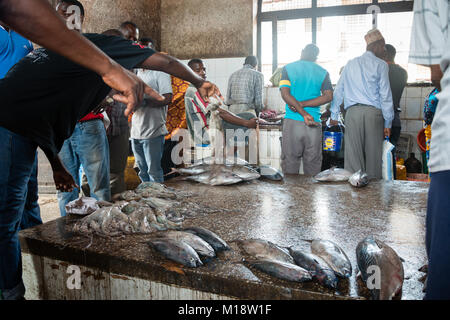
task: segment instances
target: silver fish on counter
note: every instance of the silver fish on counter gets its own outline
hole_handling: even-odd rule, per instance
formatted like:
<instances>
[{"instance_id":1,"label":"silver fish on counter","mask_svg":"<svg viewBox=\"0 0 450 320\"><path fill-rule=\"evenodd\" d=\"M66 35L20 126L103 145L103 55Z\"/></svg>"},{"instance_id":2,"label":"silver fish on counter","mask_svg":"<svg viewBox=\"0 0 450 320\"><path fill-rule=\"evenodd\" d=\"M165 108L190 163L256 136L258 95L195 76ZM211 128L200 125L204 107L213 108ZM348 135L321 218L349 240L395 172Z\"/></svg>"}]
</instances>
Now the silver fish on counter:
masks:
<instances>
[{"instance_id":1,"label":"silver fish on counter","mask_svg":"<svg viewBox=\"0 0 450 320\"><path fill-rule=\"evenodd\" d=\"M289 252L294 259L295 263L299 266L310 272L314 279L315 279L321 284L328 288L332 289L336 289L338 284L338 279L335 273L327 264L324 260L317 256L312 254L306 253L289 247Z\"/></svg>"},{"instance_id":2,"label":"silver fish on counter","mask_svg":"<svg viewBox=\"0 0 450 320\"><path fill-rule=\"evenodd\" d=\"M165 238L184 242L193 248L199 255L204 256L210 258L214 258L216 255L214 249L205 241L201 238L194 234L188 232L176 231L169 231L162 234L162 237Z\"/></svg>"},{"instance_id":3,"label":"silver fish on counter","mask_svg":"<svg viewBox=\"0 0 450 320\"><path fill-rule=\"evenodd\" d=\"M296 282L301 282L299 283L310 281L312 280L312 275L306 270L294 264L288 263L282 261L266 260L250 260L252 261L247 261L249 264L257 269L274 277L284 280Z\"/></svg>"},{"instance_id":4,"label":"silver fish on counter","mask_svg":"<svg viewBox=\"0 0 450 320\"><path fill-rule=\"evenodd\" d=\"M148 244L163 255L170 260L174 261L183 265L187 267L194 268L198 267L203 265L196 251L190 246L184 242L171 239L163 238L156 238L150 240Z\"/></svg>"},{"instance_id":5,"label":"silver fish on counter","mask_svg":"<svg viewBox=\"0 0 450 320\"><path fill-rule=\"evenodd\" d=\"M257 171L249 167L245 166L232 166L231 169L232 173L240 178L245 181L250 181L255 180L260 178L261 176Z\"/></svg>"},{"instance_id":6,"label":"silver fish on counter","mask_svg":"<svg viewBox=\"0 0 450 320\"><path fill-rule=\"evenodd\" d=\"M202 163L200 164L199 164L191 166L184 168L173 169L173 171L179 173L183 175L197 175L202 174L211 170L211 166L207 164Z\"/></svg>"},{"instance_id":7,"label":"silver fish on counter","mask_svg":"<svg viewBox=\"0 0 450 320\"><path fill-rule=\"evenodd\" d=\"M371 235L359 243L356 249L356 253L358 265L363 280L366 284L370 284L368 287L372 294L372 298L376 300L390 300L394 297L399 296L401 297L402 288L404 279L404 271L402 262L400 258L394 250L382 241L378 240ZM377 288L376 273L378 270L381 277L378 284L379 288ZM372 276L374 276L372 280L368 278Z\"/></svg>"},{"instance_id":8,"label":"silver fish on counter","mask_svg":"<svg viewBox=\"0 0 450 320\"><path fill-rule=\"evenodd\" d=\"M257 170L260 174L262 178L274 181L282 181L284 178L284 176L282 172L270 166L263 165L258 167L257 166Z\"/></svg>"},{"instance_id":9,"label":"silver fish on counter","mask_svg":"<svg viewBox=\"0 0 450 320\"><path fill-rule=\"evenodd\" d=\"M183 231L192 233L196 235L201 238L209 244L210 244L213 249L217 252L230 250L230 248L228 244L216 234L211 231L204 228L198 227L191 227L183 229Z\"/></svg>"},{"instance_id":10,"label":"silver fish on counter","mask_svg":"<svg viewBox=\"0 0 450 320\"><path fill-rule=\"evenodd\" d=\"M225 171L217 169L216 170L203 173L204 174L189 176L185 179L187 180L194 181L203 184L214 186L227 185L231 185L243 182L243 179L237 176L230 171Z\"/></svg>"},{"instance_id":11,"label":"silver fish on counter","mask_svg":"<svg viewBox=\"0 0 450 320\"><path fill-rule=\"evenodd\" d=\"M335 272L338 277L343 278L349 278L352 274L352 267L351 263L346 254L338 245L331 241L318 239L312 241L311 246L311 252L316 255L323 259L331 268Z\"/></svg>"},{"instance_id":12,"label":"silver fish on counter","mask_svg":"<svg viewBox=\"0 0 450 320\"><path fill-rule=\"evenodd\" d=\"M318 174L313 178L316 180L322 182L345 182L349 180L349 179L352 175L352 173L344 169L334 167L332 168L324 171Z\"/></svg>"},{"instance_id":13,"label":"silver fish on counter","mask_svg":"<svg viewBox=\"0 0 450 320\"><path fill-rule=\"evenodd\" d=\"M362 188L368 185L369 183L369 176L361 170L359 170L359 171L352 175L348 180L351 185L357 188Z\"/></svg>"},{"instance_id":14,"label":"silver fish on counter","mask_svg":"<svg viewBox=\"0 0 450 320\"><path fill-rule=\"evenodd\" d=\"M252 239L250 240L238 240L237 243L242 250L248 255L253 257L257 259L266 260L274 260L292 264L294 264L294 260L286 249L279 246L271 242L263 240L257 239Z\"/></svg>"}]
</instances>

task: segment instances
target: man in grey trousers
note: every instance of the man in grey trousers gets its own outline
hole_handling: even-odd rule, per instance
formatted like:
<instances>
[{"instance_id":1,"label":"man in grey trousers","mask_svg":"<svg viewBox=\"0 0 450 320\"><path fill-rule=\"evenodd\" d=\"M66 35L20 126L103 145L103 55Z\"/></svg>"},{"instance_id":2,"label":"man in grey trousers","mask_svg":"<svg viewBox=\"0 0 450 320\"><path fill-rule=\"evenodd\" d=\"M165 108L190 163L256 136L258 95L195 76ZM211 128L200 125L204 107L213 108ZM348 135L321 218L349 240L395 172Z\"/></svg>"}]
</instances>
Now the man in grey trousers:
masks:
<instances>
[{"instance_id":1,"label":"man in grey trousers","mask_svg":"<svg viewBox=\"0 0 450 320\"><path fill-rule=\"evenodd\" d=\"M319 53L319 48L313 44L309 44L302 51L301 59L284 67L282 73L282 79L280 83L280 89L283 100L286 102L286 114L283 125L282 150L282 169L285 174L299 174L302 161L305 175L315 175L320 172L322 164L322 130L320 122L320 106L331 101L333 97L333 91L329 73L316 63Z\"/></svg>"},{"instance_id":2,"label":"man in grey trousers","mask_svg":"<svg viewBox=\"0 0 450 320\"><path fill-rule=\"evenodd\" d=\"M345 169L354 172L361 170L365 172L373 179L382 179L382 159L383 139L391 135L392 122L394 117L392 93L390 86L388 64L382 60L385 54L385 41L379 30L373 28L365 37L367 44L367 50L363 55L348 62L336 87L331 107L331 125L336 125L339 117L340 107L343 101L346 112L345 123L346 127L345 138L346 143L345 154Z\"/></svg>"}]
</instances>

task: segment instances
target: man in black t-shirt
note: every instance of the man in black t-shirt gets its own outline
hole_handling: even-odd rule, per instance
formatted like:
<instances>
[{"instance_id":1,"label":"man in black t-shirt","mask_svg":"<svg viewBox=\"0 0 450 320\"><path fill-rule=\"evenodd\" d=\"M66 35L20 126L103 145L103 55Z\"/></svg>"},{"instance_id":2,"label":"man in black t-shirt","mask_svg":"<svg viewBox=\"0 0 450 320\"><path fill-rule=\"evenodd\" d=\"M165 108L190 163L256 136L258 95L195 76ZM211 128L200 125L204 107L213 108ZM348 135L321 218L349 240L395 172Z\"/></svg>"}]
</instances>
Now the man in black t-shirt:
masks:
<instances>
[{"instance_id":1,"label":"man in black t-shirt","mask_svg":"<svg viewBox=\"0 0 450 320\"><path fill-rule=\"evenodd\" d=\"M78 187L59 159L58 154L65 140L71 136L77 122L98 106L111 90L96 73L78 65L51 51L44 49L38 49L23 59L11 69L4 79L0 80L0 95L2 99L0 110L0 268L0 297L15 299L23 297L24 291L21 275L21 262L17 220L20 221L26 188L38 146L44 151L52 166L56 186L59 191L71 191L74 187ZM150 49L143 49L120 37L92 34L85 34L86 38L126 69L140 68L160 70L190 82L198 88L200 95L207 99L214 94L220 94L216 86L202 79L177 60L167 55L156 53ZM23 83L27 83L27 89L23 90Z\"/></svg>"}]
</instances>

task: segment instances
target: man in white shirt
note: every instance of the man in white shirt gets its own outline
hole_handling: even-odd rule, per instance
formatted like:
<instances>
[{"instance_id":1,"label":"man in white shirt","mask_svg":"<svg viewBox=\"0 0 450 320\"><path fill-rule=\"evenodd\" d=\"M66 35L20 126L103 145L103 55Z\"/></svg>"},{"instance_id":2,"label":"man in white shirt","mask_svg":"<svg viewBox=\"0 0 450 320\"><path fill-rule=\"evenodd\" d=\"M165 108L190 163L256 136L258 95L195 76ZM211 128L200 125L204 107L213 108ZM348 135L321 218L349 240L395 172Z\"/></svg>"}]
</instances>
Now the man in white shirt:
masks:
<instances>
[{"instance_id":1,"label":"man in white shirt","mask_svg":"<svg viewBox=\"0 0 450 320\"><path fill-rule=\"evenodd\" d=\"M384 38L378 29L372 29L365 37L367 44L367 51L361 56L350 61L345 67L335 90L331 108L332 125L336 125L339 118L340 108L343 101L346 112L345 123L346 127L345 138L346 143L345 152L345 168L353 173L363 169L371 178L382 179L382 153L383 139L391 135L392 122L394 118L393 102L389 79L389 68L387 63L382 60L386 51Z\"/></svg>"},{"instance_id":2,"label":"man in white shirt","mask_svg":"<svg viewBox=\"0 0 450 320\"><path fill-rule=\"evenodd\" d=\"M433 120L429 167L431 175L431 183L429 193L426 227L426 245L429 265L428 270L427 287L425 299L433 300L440 299L450 300L450 278L443 276L450 268L450 150L450 137L449 133L450 113L450 42L448 29L450 18L450 6L448 0L415 0L414 5L414 18L410 56L410 62L431 67L431 77L433 84L438 88L443 90L437 95L439 103Z\"/></svg>"},{"instance_id":3,"label":"man in white shirt","mask_svg":"<svg viewBox=\"0 0 450 320\"><path fill-rule=\"evenodd\" d=\"M161 165L161 161L164 150L165 137L168 133L166 125L168 105L173 99L172 83L170 75L159 71L138 69L137 76L147 84L151 84L156 91L162 95L165 99L164 101L157 101L145 96L144 101L133 115L131 125L131 133L132 147L136 162L139 169L139 176L142 182L153 182L164 183L164 173ZM141 43L141 45L148 46L148 43Z\"/></svg>"}]
</instances>

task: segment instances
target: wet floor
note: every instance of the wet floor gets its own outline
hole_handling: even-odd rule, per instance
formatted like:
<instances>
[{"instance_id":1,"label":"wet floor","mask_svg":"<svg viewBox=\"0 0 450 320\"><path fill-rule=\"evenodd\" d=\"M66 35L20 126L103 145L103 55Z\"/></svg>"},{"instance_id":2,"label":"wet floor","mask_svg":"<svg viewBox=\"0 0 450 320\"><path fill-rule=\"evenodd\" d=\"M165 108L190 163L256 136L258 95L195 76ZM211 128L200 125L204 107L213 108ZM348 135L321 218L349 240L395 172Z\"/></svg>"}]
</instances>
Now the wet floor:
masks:
<instances>
[{"instance_id":1,"label":"wet floor","mask_svg":"<svg viewBox=\"0 0 450 320\"><path fill-rule=\"evenodd\" d=\"M422 284L418 279L423 275L417 270L427 262L424 243L425 233L425 221L428 184L409 182L374 182L364 189L355 189L346 183L319 183L308 177L287 177L283 183L259 181L224 187L213 187L177 180L170 182L169 186L194 193L190 200L209 207L226 209L225 212L197 216L185 221L185 226L201 226L213 231L232 245L233 251L219 254L218 258L195 270L182 269L184 277L205 278L212 283L197 284L207 291L209 285L217 293L224 289L229 296L240 287L245 292L244 298L270 298L270 290L274 290L274 298L319 298L314 294L302 296L301 292L322 293L329 297L355 298L367 296L367 292L356 278L357 268L355 251L357 244L367 236L372 235L391 246L404 260L405 278L402 299L423 299ZM338 290L334 292L315 283L300 284L277 280L246 265L234 241L255 238L264 239L285 247L299 247L309 252L309 240L318 238L332 240L341 246L348 255L354 270L352 277L348 280L340 282ZM64 235L61 227L62 219L22 234L24 246L27 238L56 245L63 251L69 248L95 254L148 264L161 271L160 276L170 282L169 278L162 270L182 270L163 260L145 244L146 236L135 236L116 239L85 239ZM267 285L264 297L253 291L257 283ZM31 246L45 255L45 246ZM185 282L192 286L196 281L192 278ZM213 284L215 277L220 286ZM224 284L225 279L233 283ZM185 279L177 277L177 282Z\"/></svg>"}]
</instances>

